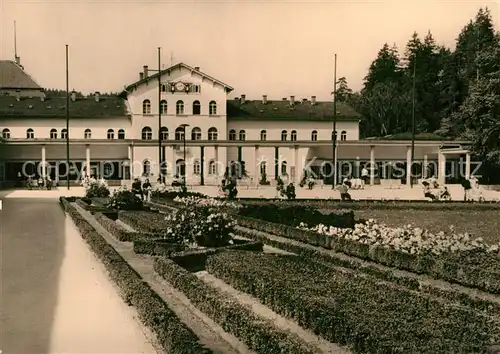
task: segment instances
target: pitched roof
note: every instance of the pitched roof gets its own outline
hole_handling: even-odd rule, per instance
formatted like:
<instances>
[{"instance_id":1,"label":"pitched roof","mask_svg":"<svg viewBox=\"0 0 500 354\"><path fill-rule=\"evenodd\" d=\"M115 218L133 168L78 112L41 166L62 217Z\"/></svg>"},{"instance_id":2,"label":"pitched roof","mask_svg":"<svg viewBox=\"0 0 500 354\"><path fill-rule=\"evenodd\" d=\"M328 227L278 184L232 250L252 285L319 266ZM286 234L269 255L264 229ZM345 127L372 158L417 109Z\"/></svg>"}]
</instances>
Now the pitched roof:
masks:
<instances>
[{"instance_id":1,"label":"pitched roof","mask_svg":"<svg viewBox=\"0 0 500 354\"><path fill-rule=\"evenodd\" d=\"M59 118L66 117L66 97L46 97L44 101L39 98L22 98L18 102L15 97L4 97L0 96L0 118ZM94 118L123 117L127 115L126 105L123 99L115 96L101 96L98 103L93 97L79 98L74 102L70 100L69 110L70 118Z\"/></svg>"},{"instance_id":2,"label":"pitched roof","mask_svg":"<svg viewBox=\"0 0 500 354\"><path fill-rule=\"evenodd\" d=\"M288 100L274 101L269 101L265 104L260 100L251 101L247 100L242 104L240 100L236 99L227 101L227 114L228 120L281 120L285 121L290 120L317 121L333 121L333 102L317 102L313 105L310 101L296 101L292 106ZM337 121L359 121L362 116L358 113L347 104L338 102L337 105Z\"/></svg>"},{"instance_id":3,"label":"pitched roof","mask_svg":"<svg viewBox=\"0 0 500 354\"><path fill-rule=\"evenodd\" d=\"M125 89L125 91L130 91L133 87L150 81L154 79L158 79L158 76L169 72L177 68L182 67L187 69L191 71L195 71L199 74L206 78L219 84L225 87L226 92L230 92L234 89L232 87L200 71L195 69L195 68L181 62L168 68L155 73L147 77L137 81L132 84L128 85Z\"/></svg>"},{"instance_id":4,"label":"pitched roof","mask_svg":"<svg viewBox=\"0 0 500 354\"><path fill-rule=\"evenodd\" d=\"M42 89L34 80L31 76L24 71L23 68L13 61L5 60L0 60L0 89Z\"/></svg>"}]
</instances>

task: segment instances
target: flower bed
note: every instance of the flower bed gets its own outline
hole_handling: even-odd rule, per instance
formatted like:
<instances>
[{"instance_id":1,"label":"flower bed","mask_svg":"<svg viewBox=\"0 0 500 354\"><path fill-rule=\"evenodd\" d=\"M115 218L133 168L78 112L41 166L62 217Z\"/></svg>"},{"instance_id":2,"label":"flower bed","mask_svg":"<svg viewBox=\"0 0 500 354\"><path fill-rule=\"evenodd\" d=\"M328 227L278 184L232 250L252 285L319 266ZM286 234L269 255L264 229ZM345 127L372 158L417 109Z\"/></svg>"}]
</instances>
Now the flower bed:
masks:
<instances>
[{"instance_id":1,"label":"flower bed","mask_svg":"<svg viewBox=\"0 0 500 354\"><path fill-rule=\"evenodd\" d=\"M206 284L193 274L181 267L172 260L167 258L159 257L155 259L154 270L176 288L183 292L197 308L203 312L222 327L225 331L234 335L256 352L270 354L293 353L299 354L306 353L314 353L314 350L298 337L288 332L277 329L272 321L261 318L253 313L251 309L242 305L234 298Z\"/></svg>"},{"instance_id":2,"label":"flower bed","mask_svg":"<svg viewBox=\"0 0 500 354\"><path fill-rule=\"evenodd\" d=\"M395 210L403 208L405 209L426 210L500 210L500 201L473 202L451 201L440 201L436 202L407 200L358 200L350 202L344 202L336 200L322 199L305 199L281 201L264 200L260 198L256 199L249 198L247 199L240 199L240 203L244 205L267 205L272 204L286 206L306 206L324 209L371 210Z\"/></svg>"},{"instance_id":3,"label":"flower bed","mask_svg":"<svg viewBox=\"0 0 500 354\"><path fill-rule=\"evenodd\" d=\"M138 232L146 232L157 233L161 232L171 224L165 220L166 215L162 213L142 211L120 211L118 214L118 219L130 226Z\"/></svg>"},{"instance_id":4,"label":"flower bed","mask_svg":"<svg viewBox=\"0 0 500 354\"><path fill-rule=\"evenodd\" d=\"M95 230L81 215L78 211L63 198L60 198L61 204L71 217L79 229L82 236L109 272L110 278L122 289L120 294L126 302L136 308L143 323L155 333L159 343L167 353L210 353L211 351L200 344L198 336L187 327L176 315L127 263Z\"/></svg>"},{"instance_id":5,"label":"flower bed","mask_svg":"<svg viewBox=\"0 0 500 354\"><path fill-rule=\"evenodd\" d=\"M417 291L447 300L500 318L500 303L469 295L454 288L448 287L446 289L428 284L423 284L417 279L409 274L404 274L394 275L394 268L387 268L363 262L362 259L343 257L337 253L329 252L316 247L287 239L277 239L258 231L239 227L237 230L238 234L250 239L264 243L264 244L296 254L300 256L307 257L313 261L325 262L337 266L354 270L363 273L381 280L393 283L399 286L403 286L411 290Z\"/></svg>"},{"instance_id":6,"label":"flower bed","mask_svg":"<svg viewBox=\"0 0 500 354\"><path fill-rule=\"evenodd\" d=\"M243 226L324 248L344 253L348 255L409 271L419 274L424 274L496 294L500 294L500 258L491 254L484 252L464 254L466 253L433 255L427 254L412 254L393 248L388 245L363 243L351 238L342 238L308 230L304 230L283 225L263 222L259 220L247 218L238 218L238 223Z\"/></svg>"},{"instance_id":7,"label":"flower bed","mask_svg":"<svg viewBox=\"0 0 500 354\"><path fill-rule=\"evenodd\" d=\"M119 241L124 242L131 242L140 239L149 239L154 238L159 236L155 233L141 232L134 232L126 230L114 221L104 214L98 212L93 215L99 223L111 234Z\"/></svg>"},{"instance_id":8,"label":"flower bed","mask_svg":"<svg viewBox=\"0 0 500 354\"><path fill-rule=\"evenodd\" d=\"M380 283L373 279L340 272L302 257L234 251L221 253L209 257L207 263L207 271L238 289L254 296L277 312L295 320L302 326L310 329L332 342L350 346L356 353L395 353L484 352L489 346L500 341L500 323L466 308L458 307L409 291Z\"/></svg>"},{"instance_id":9,"label":"flower bed","mask_svg":"<svg viewBox=\"0 0 500 354\"><path fill-rule=\"evenodd\" d=\"M239 210L238 214L242 216L291 226L298 226L300 222L305 222L309 224L321 224L321 223L338 227L349 228L353 228L355 224L354 214L353 212L333 213L326 215L320 212L316 209L308 206L271 204L257 205L248 204Z\"/></svg>"}]
</instances>

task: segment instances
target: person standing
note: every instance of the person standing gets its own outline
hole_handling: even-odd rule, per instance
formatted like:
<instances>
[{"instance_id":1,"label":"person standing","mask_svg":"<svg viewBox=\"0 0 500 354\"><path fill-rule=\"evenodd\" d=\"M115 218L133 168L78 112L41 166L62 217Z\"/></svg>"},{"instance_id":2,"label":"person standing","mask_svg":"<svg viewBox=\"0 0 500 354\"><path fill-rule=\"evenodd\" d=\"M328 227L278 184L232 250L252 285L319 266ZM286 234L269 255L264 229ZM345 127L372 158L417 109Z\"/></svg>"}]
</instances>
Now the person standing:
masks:
<instances>
[{"instance_id":1,"label":"person standing","mask_svg":"<svg viewBox=\"0 0 500 354\"><path fill-rule=\"evenodd\" d=\"M363 189L365 185L369 183L369 172L365 164L362 169L361 174L362 187Z\"/></svg>"},{"instance_id":2,"label":"person standing","mask_svg":"<svg viewBox=\"0 0 500 354\"><path fill-rule=\"evenodd\" d=\"M470 192L472 188L471 183L469 179L464 178L462 182L462 186L464 190L464 201L466 201L470 200Z\"/></svg>"},{"instance_id":3,"label":"person standing","mask_svg":"<svg viewBox=\"0 0 500 354\"><path fill-rule=\"evenodd\" d=\"M146 179L142 186L144 198L146 202L150 202L151 200L151 191L152 187L149 181L149 179Z\"/></svg>"}]
</instances>

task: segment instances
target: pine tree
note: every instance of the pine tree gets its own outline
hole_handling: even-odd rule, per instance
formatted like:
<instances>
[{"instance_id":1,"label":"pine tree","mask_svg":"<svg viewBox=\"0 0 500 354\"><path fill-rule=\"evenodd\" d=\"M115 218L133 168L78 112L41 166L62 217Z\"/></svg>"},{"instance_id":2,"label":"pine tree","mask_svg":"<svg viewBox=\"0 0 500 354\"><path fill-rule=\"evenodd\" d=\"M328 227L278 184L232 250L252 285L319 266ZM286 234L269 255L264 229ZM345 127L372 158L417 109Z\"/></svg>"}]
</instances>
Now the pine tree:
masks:
<instances>
[{"instance_id":1,"label":"pine tree","mask_svg":"<svg viewBox=\"0 0 500 354\"><path fill-rule=\"evenodd\" d=\"M353 93L352 89L350 89L347 83L346 77L342 77L337 80L336 96L337 102L348 102Z\"/></svg>"}]
</instances>

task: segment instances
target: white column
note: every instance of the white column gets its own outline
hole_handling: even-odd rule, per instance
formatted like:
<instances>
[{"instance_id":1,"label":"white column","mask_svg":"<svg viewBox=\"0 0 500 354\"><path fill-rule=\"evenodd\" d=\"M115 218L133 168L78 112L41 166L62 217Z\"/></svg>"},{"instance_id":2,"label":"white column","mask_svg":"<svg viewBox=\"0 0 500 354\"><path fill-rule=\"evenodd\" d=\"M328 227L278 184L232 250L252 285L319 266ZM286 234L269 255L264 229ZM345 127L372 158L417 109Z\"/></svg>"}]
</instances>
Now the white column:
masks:
<instances>
[{"instance_id":1,"label":"white column","mask_svg":"<svg viewBox=\"0 0 500 354\"><path fill-rule=\"evenodd\" d=\"M219 160L219 147L215 145L214 149L216 172L215 170L216 185L219 185L219 181L223 178L224 171L221 171L222 166Z\"/></svg>"},{"instance_id":2,"label":"white column","mask_svg":"<svg viewBox=\"0 0 500 354\"><path fill-rule=\"evenodd\" d=\"M375 148L374 146L370 146L370 172L369 170L370 176L370 185L374 185L375 183Z\"/></svg>"},{"instance_id":3,"label":"white column","mask_svg":"<svg viewBox=\"0 0 500 354\"><path fill-rule=\"evenodd\" d=\"M134 166L133 159L133 154L132 147L130 144L128 147L128 151L129 169L129 178L131 182L133 179L133 164Z\"/></svg>"},{"instance_id":4,"label":"white column","mask_svg":"<svg viewBox=\"0 0 500 354\"><path fill-rule=\"evenodd\" d=\"M424 159L422 171L422 179L426 179L427 177L428 160L428 159L427 155L424 155Z\"/></svg>"},{"instance_id":5,"label":"white column","mask_svg":"<svg viewBox=\"0 0 500 354\"><path fill-rule=\"evenodd\" d=\"M412 162L411 157L412 153L411 146L407 146L407 156L406 161L407 159L406 174L406 184L408 188L411 184L411 177L412 171L411 166Z\"/></svg>"},{"instance_id":6,"label":"white column","mask_svg":"<svg viewBox=\"0 0 500 354\"><path fill-rule=\"evenodd\" d=\"M439 152L438 155L438 180L439 184L443 185L445 184L446 164L446 156L441 152Z\"/></svg>"},{"instance_id":7,"label":"white column","mask_svg":"<svg viewBox=\"0 0 500 354\"><path fill-rule=\"evenodd\" d=\"M295 179L294 183L297 184L299 184L301 180L302 173L302 169L301 164L299 160L299 152L298 154L299 149L298 146L295 146L294 149L294 157L295 175Z\"/></svg>"},{"instance_id":8,"label":"white column","mask_svg":"<svg viewBox=\"0 0 500 354\"><path fill-rule=\"evenodd\" d=\"M42 169L41 167L42 177L45 178L46 176L46 149L45 145L42 145L41 154L41 163Z\"/></svg>"},{"instance_id":9,"label":"white column","mask_svg":"<svg viewBox=\"0 0 500 354\"><path fill-rule=\"evenodd\" d=\"M86 175L89 175L90 173L90 149L89 145L86 145Z\"/></svg>"},{"instance_id":10,"label":"white column","mask_svg":"<svg viewBox=\"0 0 500 354\"><path fill-rule=\"evenodd\" d=\"M470 173L471 157L469 152L466 153L465 171L465 177L466 179L470 179Z\"/></svg>"},{"instance_id":11,"label":"white column","mask_svg":"<svg viewBox=\"0 0 500 354\"><path fill-rule=\"evenodd\" d=\"M170 150L171 150L172 154L171 155L171 165L170 170L169 168L172 178L176 175L177 171L176 160L176 151L174 146L172 146Z\"/></svg>"},{"instance_id":12,"label":"white column","mask_svg":"<svg viewBox=\"0 0 500 354\"><path fill-rule=\"evenodd\" d=\"M254 149L254 171L253 175L254 183L257 185L260 179L260 161L259 150L259 146L256 145Z\"/></svg>"}]
</instances>

